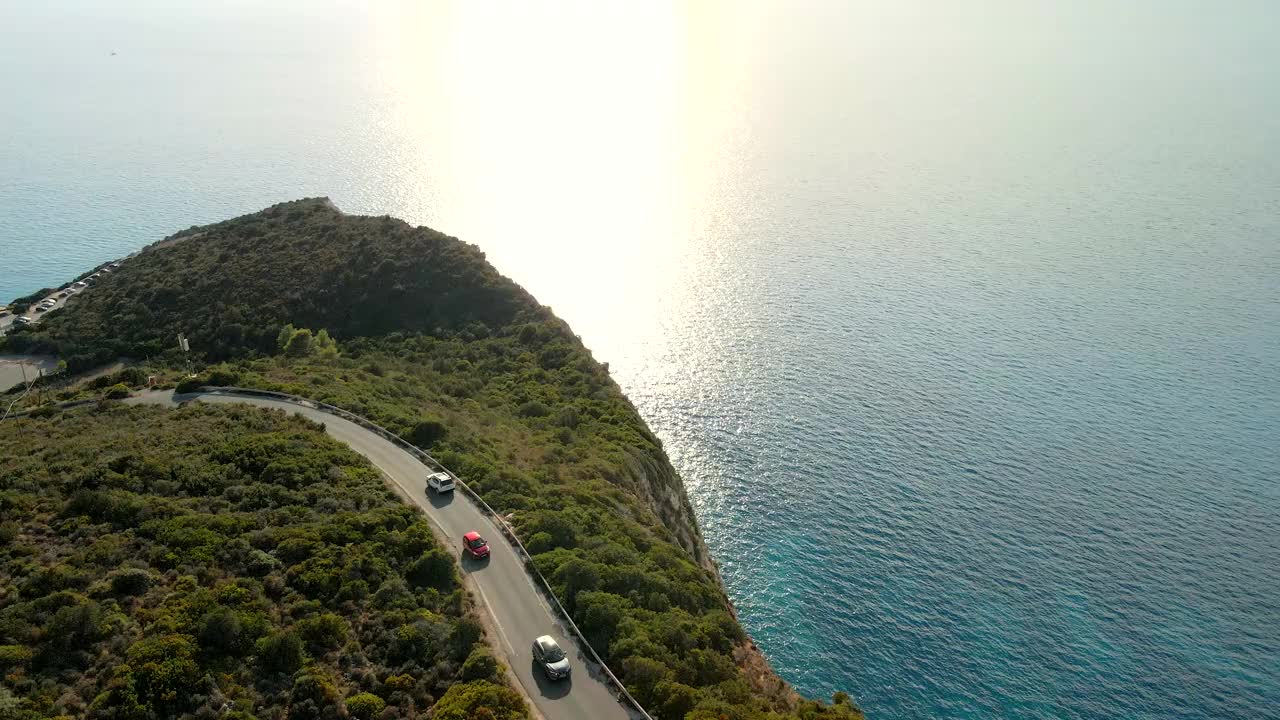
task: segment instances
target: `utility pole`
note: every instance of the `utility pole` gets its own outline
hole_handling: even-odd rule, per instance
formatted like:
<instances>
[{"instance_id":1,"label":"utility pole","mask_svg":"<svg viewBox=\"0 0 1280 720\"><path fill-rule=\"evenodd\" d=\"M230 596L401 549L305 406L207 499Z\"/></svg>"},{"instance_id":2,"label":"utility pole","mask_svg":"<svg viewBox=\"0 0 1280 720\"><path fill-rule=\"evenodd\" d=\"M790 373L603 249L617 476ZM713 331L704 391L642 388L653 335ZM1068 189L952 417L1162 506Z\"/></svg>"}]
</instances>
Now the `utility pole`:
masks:
<instances>
[{"instance_id":1,"label":"utility pole","mask_svg":"<svg viewBox=\"0 0 1280 720\"><path fill-rule=\"evenodd\" d=\"M184 354L186 361L187 371L187 375L191 376L191 365L189 351L189 343L184 334L180 333L178 335L178 344L179 348Z\"/></svg>"}]
</instances>

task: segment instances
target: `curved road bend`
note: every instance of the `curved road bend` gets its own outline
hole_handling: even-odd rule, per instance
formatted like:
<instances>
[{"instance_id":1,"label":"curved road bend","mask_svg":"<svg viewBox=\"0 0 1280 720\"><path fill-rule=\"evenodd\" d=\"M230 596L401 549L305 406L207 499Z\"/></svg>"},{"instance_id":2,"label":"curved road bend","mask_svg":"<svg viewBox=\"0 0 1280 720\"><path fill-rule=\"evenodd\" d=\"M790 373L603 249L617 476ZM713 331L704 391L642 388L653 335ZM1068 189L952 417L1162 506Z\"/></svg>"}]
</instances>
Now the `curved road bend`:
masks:
<instances>
[{"instance_id":1,"label":"curved road bend","mask_svg":"<svg viewBox=\"0 0 1280 720\"><path fill-rule=\"evenodd\" d=\"M516 551L492 522L461 490L448 497L428 496L425 485L426 467L409 453L379 435L343 418L309 407L260 397L220 394L182 396L217 403L243 403L295 413L324 424L328 434L363 454L405 492L447 536L449 544L458 555L462 572L467 575L478 598L492 617L500 641L514 672L539 712L548 720L631 720L633 714L621 705L601 673L589 671L588 660L535 587ZM552 683L534 666L531 649L534 637L551 633L575 662L570 680ZM491 559L479 562L462 558L461 536L472 529L481 533L491 544ZM157 391L126 399L126 403L176 405L172 391Z\"/></svg>"}]
</instances>

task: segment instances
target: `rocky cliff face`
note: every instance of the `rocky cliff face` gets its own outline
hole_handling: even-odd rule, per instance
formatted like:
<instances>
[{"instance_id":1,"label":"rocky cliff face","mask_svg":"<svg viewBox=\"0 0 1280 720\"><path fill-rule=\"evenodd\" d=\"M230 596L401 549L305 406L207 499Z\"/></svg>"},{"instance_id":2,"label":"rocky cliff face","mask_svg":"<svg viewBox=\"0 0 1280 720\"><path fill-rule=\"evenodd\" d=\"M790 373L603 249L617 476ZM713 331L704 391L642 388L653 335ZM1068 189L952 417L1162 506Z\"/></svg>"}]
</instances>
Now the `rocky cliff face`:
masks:
<instances>
[{"instance_id":1,"label":"rocky cliff face","mask_svg":"<svg viewBox=\"0 0 1280 720\"><path fill-rule=\"evenodd\" d=\"M629 480L666 528L671 531L677 541L700 565L718 576L718 571L703 538L685 489L680 478L664 453L659 449L655 452L633 451L630 455L625 469Z\"/></svg>"}]
</instances>

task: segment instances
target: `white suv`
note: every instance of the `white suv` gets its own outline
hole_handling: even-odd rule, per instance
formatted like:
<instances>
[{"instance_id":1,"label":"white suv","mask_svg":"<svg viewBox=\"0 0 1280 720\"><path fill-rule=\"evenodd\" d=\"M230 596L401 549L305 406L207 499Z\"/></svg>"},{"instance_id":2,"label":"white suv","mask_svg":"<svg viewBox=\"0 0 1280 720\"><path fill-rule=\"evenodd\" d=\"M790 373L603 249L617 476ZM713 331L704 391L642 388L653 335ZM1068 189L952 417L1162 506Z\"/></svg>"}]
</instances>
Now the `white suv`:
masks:
<instances>
[{"instance_id":1,"label":"white suv","mask_svg":"<svg viewBox=\"0 0 1280 720\"><path fill-rule=\"evenodd\" d=\"M454 479L446 473L442 472L437 472L428 476L427 481L428 490L433 490L438 493L452 492L455 487Z\"/></svg>"}]
</instances>

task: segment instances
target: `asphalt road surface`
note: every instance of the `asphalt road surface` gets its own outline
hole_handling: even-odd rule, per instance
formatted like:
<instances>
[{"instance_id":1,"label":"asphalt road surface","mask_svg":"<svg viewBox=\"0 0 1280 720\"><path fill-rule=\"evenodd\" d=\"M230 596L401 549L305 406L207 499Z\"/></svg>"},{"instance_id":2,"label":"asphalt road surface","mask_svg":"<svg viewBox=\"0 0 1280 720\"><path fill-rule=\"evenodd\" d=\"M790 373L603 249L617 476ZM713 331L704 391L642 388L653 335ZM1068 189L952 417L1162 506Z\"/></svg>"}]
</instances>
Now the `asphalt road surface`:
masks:
<instances>
[{"instance_id":1,"label":"asphalt road surface","mask_svg":"<svg viewBox=\"0 0 1280 720\"><path fill-rule=\"evenodd\" d=\"M181 396L206 402L240 403L285 410L325 424L327 433L365 456L421 508L446 537L480 602L488 611L498 635L496 639L526 693L546 720L629 720L634 714L621 704L601 672L592 671L584 654L552 611L525 571L517 551L504 537L490 519L460 490L445 496L428 495L425 484L428 468L407 452L377 434L345 419L311 408L276 400L218 393ZM568 681L550 681L534 664L531 647L535 636L551 634L569 655L574 669ZM480 562L463 555L461 545L462 534L475 529L491 544L491 558ZM166 405L175 405L172 391L157 391L130 398L125 402Z\"/></svg>"}]
</instances>

